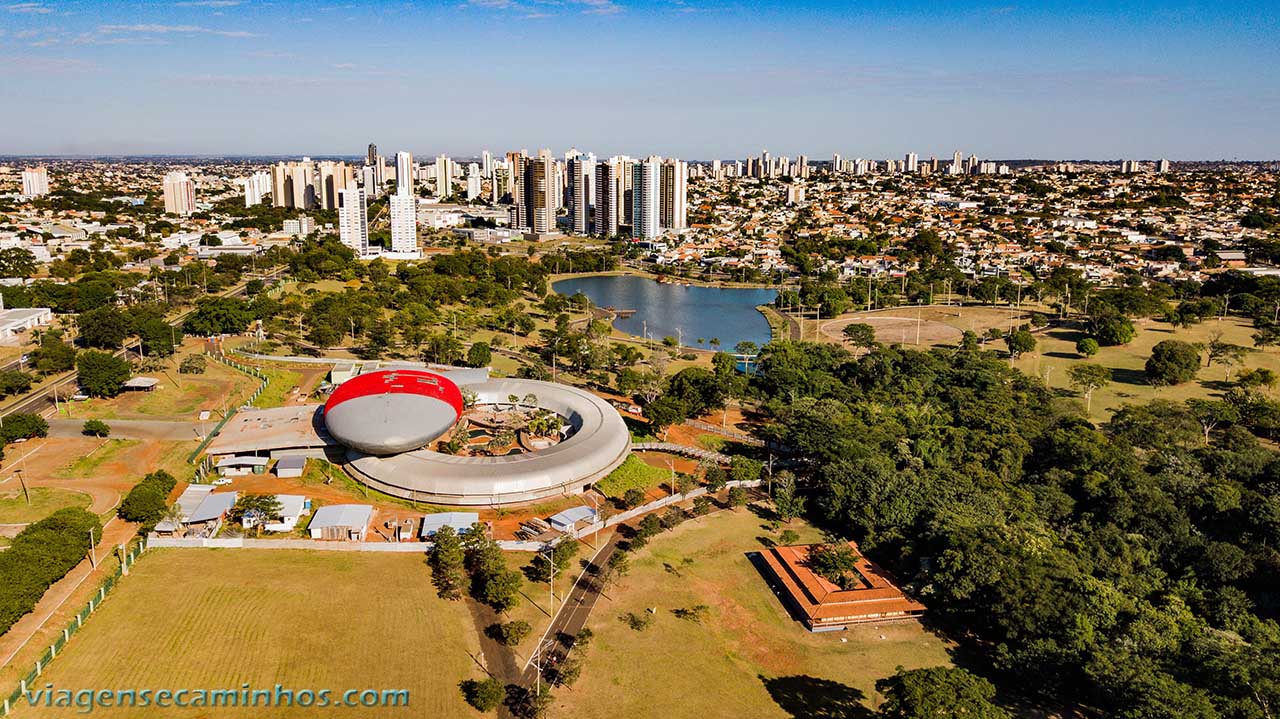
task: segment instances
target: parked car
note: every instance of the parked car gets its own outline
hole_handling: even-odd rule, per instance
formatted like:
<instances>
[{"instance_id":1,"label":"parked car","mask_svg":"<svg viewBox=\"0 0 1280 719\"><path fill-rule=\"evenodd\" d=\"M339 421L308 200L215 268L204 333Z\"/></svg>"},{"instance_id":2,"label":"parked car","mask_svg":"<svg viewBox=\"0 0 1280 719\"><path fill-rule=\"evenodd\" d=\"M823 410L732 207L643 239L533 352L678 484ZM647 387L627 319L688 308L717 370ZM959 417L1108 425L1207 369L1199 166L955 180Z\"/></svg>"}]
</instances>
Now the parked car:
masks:
<instances>
[{"instance_id":1,"label":"parked car","mask_svg":"<svg viewBox=\"0 0 1280 719\"><path fill-rule=\"evenodd\" d=\"M221 477L212 481L211 484L214 486L224 486L228 485L232 483L232 479L225 477Z\"/></svg>"}]
</instances>

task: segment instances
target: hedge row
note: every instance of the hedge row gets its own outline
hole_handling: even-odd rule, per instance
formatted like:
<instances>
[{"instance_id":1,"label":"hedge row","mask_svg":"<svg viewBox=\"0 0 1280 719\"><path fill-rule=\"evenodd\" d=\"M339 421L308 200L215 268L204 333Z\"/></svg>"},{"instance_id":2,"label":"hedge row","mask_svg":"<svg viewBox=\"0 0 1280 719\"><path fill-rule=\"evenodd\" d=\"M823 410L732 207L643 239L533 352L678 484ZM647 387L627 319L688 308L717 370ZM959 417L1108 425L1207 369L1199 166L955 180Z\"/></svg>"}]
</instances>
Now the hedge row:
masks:
<instances>
[{"instance_id":1,"label":"hedge row","mask_svg":"<svg viewBox=\"0 0 1280 719\"><path fill-rule=\"evenodd\" d=\"M32 611L49 586L60 579L86 557L90 547L90 530L96 539L101 539L102 526L98 516L81 508L64 508L37 522L30 525L17 535L8 549L0 553L0 634L5 632L24 615Z\"/></svg>"}]
</instances>

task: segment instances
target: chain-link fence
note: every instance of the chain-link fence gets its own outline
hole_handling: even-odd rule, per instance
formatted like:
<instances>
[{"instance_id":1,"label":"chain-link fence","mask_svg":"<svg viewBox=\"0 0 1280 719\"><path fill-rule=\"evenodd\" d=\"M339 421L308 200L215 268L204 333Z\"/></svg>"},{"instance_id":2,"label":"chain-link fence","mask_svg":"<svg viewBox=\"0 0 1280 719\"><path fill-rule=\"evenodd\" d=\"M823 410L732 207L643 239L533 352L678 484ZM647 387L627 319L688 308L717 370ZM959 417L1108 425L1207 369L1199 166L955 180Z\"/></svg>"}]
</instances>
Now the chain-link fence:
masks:
<instances>
[{"instance_id":1,"label":"chain-link fence","mask_svg":"<svg viewBox=\"0 0 1280 719\"><path fill-rule=\"evenodd\" d=\"M120 555L121 564L102 583L86 605L76 614L62 631L36 660L31 671L20 679L18 687L0 704L0 716L8 716L23 700L24 694L32 687L54 659L61 653L73 635L79 631L87 620L97 609L116 585L121 577L134 565L145 549L145 542L139 540Z\"/></svg>"}]
</instances>

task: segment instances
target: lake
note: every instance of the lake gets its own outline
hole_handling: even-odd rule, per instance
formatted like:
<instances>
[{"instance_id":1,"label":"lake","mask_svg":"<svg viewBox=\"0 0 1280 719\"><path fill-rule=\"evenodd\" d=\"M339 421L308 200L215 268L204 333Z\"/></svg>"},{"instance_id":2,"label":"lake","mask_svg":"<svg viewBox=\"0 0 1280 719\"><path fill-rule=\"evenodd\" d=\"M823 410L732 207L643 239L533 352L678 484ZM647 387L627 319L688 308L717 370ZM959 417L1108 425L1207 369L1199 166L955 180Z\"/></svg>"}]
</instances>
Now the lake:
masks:
<instances>
[{"instance_id":1,"label":"lake","mask_svg":"<svg viewBox=\"0 0 1280 719\"><path fill-rule=\"evenodd\" d=\"M712 350L710 339L719 338L721 349L730 350L740 341L750 341L762 346L771 340L769 323L755 307L775 301L778 291L771 289L722 288L662 283L644 277L611 275L578 277L558 281L552 286L555 292L568 296L580 291L599 307L612 307L617 310L635 310L635 314L615 321L615 327L626 333L643 337L646 331L652 340L661 341L664 336L682 337L684 346Z\"/></svg>"}]
</instances>

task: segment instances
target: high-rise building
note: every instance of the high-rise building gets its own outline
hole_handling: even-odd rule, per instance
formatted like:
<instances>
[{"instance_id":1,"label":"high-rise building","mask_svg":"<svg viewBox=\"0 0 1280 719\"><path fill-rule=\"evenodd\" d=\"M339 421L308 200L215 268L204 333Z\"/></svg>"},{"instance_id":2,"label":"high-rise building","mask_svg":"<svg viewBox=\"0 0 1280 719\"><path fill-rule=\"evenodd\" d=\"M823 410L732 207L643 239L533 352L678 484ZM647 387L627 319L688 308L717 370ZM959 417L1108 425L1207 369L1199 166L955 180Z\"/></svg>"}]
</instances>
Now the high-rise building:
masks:
<instances>
[{"instance_id":1,"label":"high-rise building","mask_svg":"<svg viewBox=\"0 0 1280 719\"><path fill-rule=\"evenodd\" d=\"M167 173L163 180L163 196L166 214L185 216L191 215L195 208L194 183L185 173L178 171Z\"/></svg>"},{"instance_id":2,"label":"high-rise building","mask_svg":"<svg viewBox=\"0 0 1280 719\"><path fill-rule=\"evenodd\" d=\"M687 182L688 170L687 163L678 159L666 159L661 166L660 224L664 228L678 230L687 228Z\"/></svg>"},{"instance_id":3,"label":"high-rise building","mask_svg":"<svg viewBox=\"0 0 1280 719\"><path fill-rule=\"evenodd\" d=\"M491 201L495 204L501 202L511 194L511 175L510 171L507 167L495 165L493 169L493 176L491 182Z\"/></svg>"},{"instance_id":4,"label":"high-rise building","mask_svg":"<svg viewBox=\"0 0 1280 719\"><path fill-rule=\"evenodd\" d=\"M22 171L23 196L36 197L49 194L49 186L47 169L43 166L32 168L27 168Z\"/></svg>"},{"instance_id":5,"label":"high-rise building","mask_svg":"<svg viewBox=\"0 0 1280 719\"><path fill-rule=\"evenodd\" d=\"M435 159L436 196L442 199L452 195L452 179L455 173L454 169L455 165L454 161L446 155L440 155Z\"/></svg>"},{"instance_id":6,"label":"high-rise building","mask_svg":"<svg viewBox=\"0 0 1280 719\"><path fill-rule=\"evenodd\" d=\"M466 180L466 200L471 201L479 197L482 191L482 179L479 173L469 174Z\"/></svg>"},{"instance_id":7,"label":"high-rise building","mask_svg":"<svg viewBox=\"0 0 1280 719\"><path fill-rule=\"evenodd\" d=\"M273 206L303 209L310 209L316 206L318 193L315 185L316 181L315 165L307 157L300 161L280 162L273 166L271 192Z\"/></svg>"},{"instance_id":8,"label":"high-rise building","mask_svg":"<svg viewBox=\"0 0 1280 719\"><path fill-rule=\"evenodd\" d=\"M366 164L375 166L378 155L377 146L373 143L369 143L367 150Z\"/></svg>"},{"instance_id":9,"label":"high-rise building","mask_svg":"<svg viewBox=\"0 0 1280 719\"><path fill-rule=\"evenodd\" d=\"M354 177L351 168L344 162L323 161L319 163L317 172L318 180L317 194L320 208L327 210L335 209L337 205L337 195L339 191L353 183Z\"/></svg>"},{"instance_id":10,"label":"high-rise building","mask_svg":"<svg viewBox=\"0 0 1280 719\"><path fill-rule=\"evenodd\" d=\"M492 179L494 167L493 158L491 152L487 149L482 152L482 177L485 179Z\"/></svg>"},{"instance_id":11,"label":"high-rise building","mask_svg":"<svg viewBox=\"0 0 1280 719\"><path fill-rule=\"evenodd\" d=\"M339 191L338 204L338 214L340 241L355 252L357 256L362 257L369 255L369 242L367 208L366 198L363 190L353 183Z\"/></svg>"},{"instance_id":12,"label":"high-rise building","mask_svg":"<svg viewBox=\"0 0 1280 719\"><path fill-rule=\"evenodd\" d=\"M652 240L660 235L660 195L661 159L655 156L651 156L642 162L636 163L632 171L632 237Z\"/></svg>"},{"instance_id":13,"label":"high-rise building","mask_svg":"<svg viewBox=\"0 0 1280 719\"><path fill-rule=\"evenodd\" d=\"M805 200L805 187L803 183L797 182L791 182L786 189L786 204L793 206L803 203Z\"/></svg>"},{"instance_id":14,"label":"high-rise building","mask_svg":"<svg viewBox=\"0 0 1280 719\"><path fill-rule=\"evenodd\" d=\"M843 172L843 161L842 156L838 153L834 153L832 159L831 172L834 174Z\"/></svg>"},{"instance_id":15,"label":"high-rise building","mask_svg":"<svg viewBox=\"0 0 1280 719\"><path fill-rule=\"evenodd\" d=\"M591 205L595 201L596 159L594 155L580 153L568 161L568 186L570 219L574 234L586 235L591 232L590 218L591 214Z\"/></svg>"},{"instance_id":16,"label":"high-rise building","mask_svg":"<svg viewBox=\"0 0 1280 719\"><path fill-rule=\"evenodd\" d=\"M417 251L417 232L416 211L417 197L398 193L390 197L391 251L398 253L412 253Z\"/></svg>"},{"instance_id":17,"label":"high-rise building","mask_svg":"<svg viewBox=\"0 0 1280 719\"><path fill-rule=\"evenodd\" d=\"M757 168L756 176L761 178L772 177L773 169L773 163L769 152L765 149L761 154Z\"/></svg>"},{"instance_id":18,"label":"high-rise building","mask_svg":"<svg viewBox=\"0 0 1280 719\"><path fill-rule=\"evenodd\" d=\"M908 173L916 173L918 170L918 157L917 153L911 152L906 154L905 159L905 166L904 171Z\"/></svg>"},{"instance_id":19,"label":"high-rise building","mask_svg":"<svg viewBox=\"0 0 1280 719\"><path fill-rule=\"evenodd\" d=\"M366 193L366 197L370 200L378 199L381 195L381 187L377 180L377 170L375 165L365 165L361 170L361 183Z\"/></svg>"},{"instance_id":20,"label":"high-rise building","mask_svg":"<svg viewBox=\"0 0 1280 719\"><path fill-rule=\"evenodd\" d=\"M396 153L396 170L397 194L413 196L415 194L414 187L414 162L412 154L406 151L401 151Z\"/></svg>"},{"instance_id":21,"label":"high-rise building","mask_svg":"<svg viewBox=\"0 0 1280 719\"><path fill-rule=\"evenodd\" d=\"M516 164L514 197L515 201L515 227L529 231L540 234L552 232L555 228L555 212L557 204L556 161L549 149L542 149L536 158L527 157L522 153L513 158Z\"/></svg>"},{"instance_id":22,"label":"high-rise building","mask_svg":"<svg viewBox=\"0 0 1280 719\"><path fill-rule=\"evenodd\" d=\"M595 235L610 237L617 235L619 226L618 199L619 180L618 173L618 158L610 158L609 160L598 163L595 170L595 211L592 231Z\"/></svg>"},{"instance_id":23,"label":"high-rise building","mask_svg":"<svg viewBox=\"0 0 1280 719\"><path fill-rule=\"evenodd\" d=\"M1157 172L1161 174L1168 173L1171 168L1171 162L1167 159L1160 159L1157 164Z\"/></svg>"},{"instance_id":24,"label":"high-rise building","mask_svg":"<svg viewBox=\"0 0 1280 719\"><path fill-rule=\"evenodd\" d=\"M272 191L272 175L264 171L259 171L237 181L243 188L246 207L251 207L262 203L265 195Z\"/></svg>"}]
</instances>

